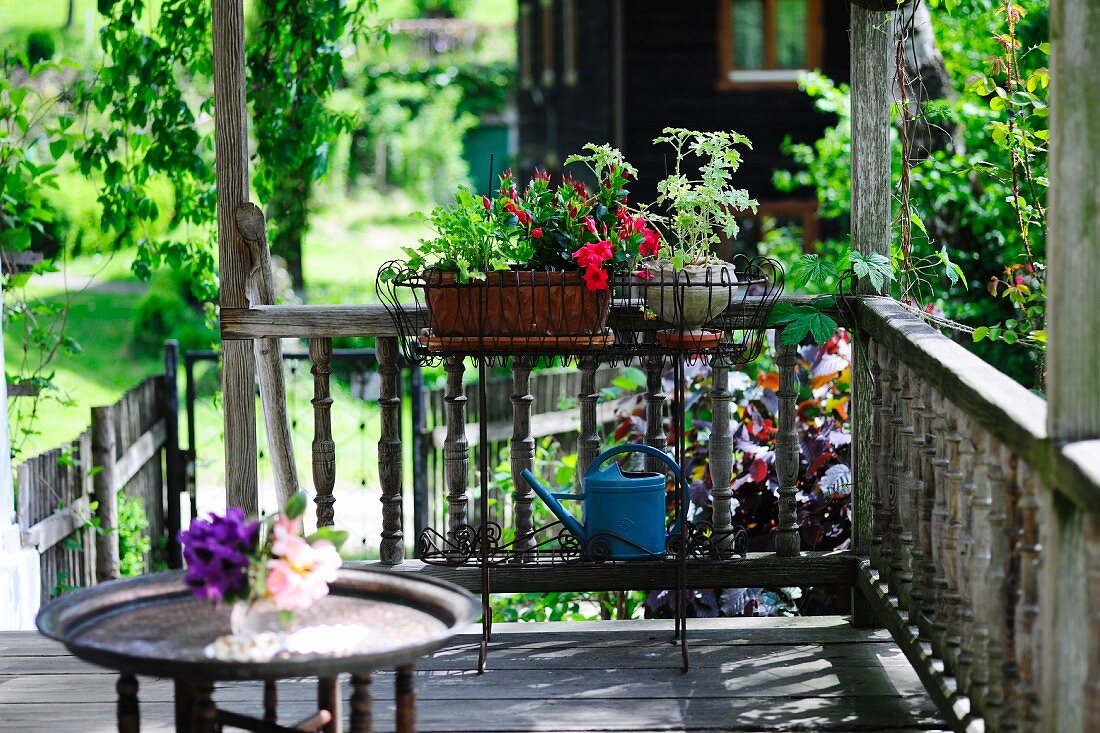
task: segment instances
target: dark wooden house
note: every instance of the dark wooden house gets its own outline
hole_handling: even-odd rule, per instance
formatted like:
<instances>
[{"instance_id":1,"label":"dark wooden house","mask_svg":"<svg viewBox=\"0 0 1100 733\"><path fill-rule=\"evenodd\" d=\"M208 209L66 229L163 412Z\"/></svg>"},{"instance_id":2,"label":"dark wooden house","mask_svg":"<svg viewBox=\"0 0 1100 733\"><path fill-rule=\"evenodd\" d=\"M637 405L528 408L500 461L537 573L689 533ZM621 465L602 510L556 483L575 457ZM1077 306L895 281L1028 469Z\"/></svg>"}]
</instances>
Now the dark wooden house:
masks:
<instances>
[{"instance_id":1,"label":"dark wooden house","mask_svg":"<svg viewBox=\"0 0 1100 733\"><path fill-rule=\"evenodd\" d=\"M750 137L755 149L745 157L737 182L761 202L761 214L802 224L808 242L816 236L816 201L811 192L781 193L771 184L774 170L793 167L781 150L785 137L802 143L816 140L830 122L796 86L800 71L818 69L833 79L847 81L849 74L848 5L816 0L519 0L519 166L528 172L535 165L556 171L566 156L588 141L614 143L639 169L642 177L634 196L643 202L655 197L655 183L665 172L665 152L651 143L666 125L699 129L733 129ZM758 221L749 220L741 238L751 240L759 232Z\"/></svg>"}]
</instances>

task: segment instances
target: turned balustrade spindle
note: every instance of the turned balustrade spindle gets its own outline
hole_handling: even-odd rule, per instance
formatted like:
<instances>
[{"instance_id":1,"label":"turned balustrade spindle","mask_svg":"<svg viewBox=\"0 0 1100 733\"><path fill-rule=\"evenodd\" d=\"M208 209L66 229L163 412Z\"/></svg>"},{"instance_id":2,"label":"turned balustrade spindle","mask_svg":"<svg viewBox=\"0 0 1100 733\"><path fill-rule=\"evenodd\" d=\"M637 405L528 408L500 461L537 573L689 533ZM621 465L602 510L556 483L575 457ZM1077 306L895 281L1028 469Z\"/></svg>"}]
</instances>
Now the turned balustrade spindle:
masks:
<instances>
[{"instance_id":1,"label":"turned balustrade spindle","mask_svg":"<svg viewBox=\"0 0 1100 733\"><path fill-rule=\"evenodd\" d=\"M911 584L909 609L910 623L920 627L920 618L923 611L925 594L924 559L924 547L921 542L925 485L924 476L924 454L925 442L924 419L925 408L924 399L924 382L911 370L906 367L907 390L910 395L908 419L907 474L909 481L909 502L906 512L910 520L907 524L909 535L908 549L910 561L909 571Z\"/></svg>"},{"instance_id":2,"label":"turned balustrade spindle","mask_svg":"<svg viewBox=\"0 0 1100 733\"><path fill-rule=\"evenodd\" d=\"M932 638L933 618L938 612L937 593L935 585L936 569L933 553L933 517L937 488L934 470L937 448L934 426L936 415L933 406L933 388L926 382L921 383L921 431L924 435L920 459L922 467L923 486L919 511L920 520L919 541L922 556L920 567L922 591L920 612L915 620L921 638L928 641Z\"/></svg>"},{"instance_id":3,"label":"turned balustrade spindle","mask_svg":"<svg viewBox=\"0 0 1100 733\"><path fill-rule=\"evenodd\" d=\"M1040 604L1040 554L1041 550L1040 527L1040 493L1042 489L1039 475L1026 463L1019 461L1017 465L1017 478L1020 488L1020 509L1022 532L1019 542L1020 564L1020 594L1016 628L1016 654L1019 677L1019 709L1020 729L1024 731L1036 730L1042 713L1040 703L1040 685L1041 630L1039 626Z\"/></svg>"},{"instance_id":4,"label":"turned balustrade spindle","mask_svg":"<svg viewBox=\"0 0 1100 733\"><path fill-rule=\"evenodd\" d=\"M1012 483L1004 470L1011 455L1001 443L987 434L988 449L984 453L988 491L987 529L984 541L988 543L988 568L985 577L980 580L975 592L985 594L982 600L985 613L984 625L987 636L985 655L985 696L981 706L990 731L1003 731L1003 710L1006 684L1003 665L1005 653L1007 617L1006 600L1008 592L1009 549L1006 543L1006 528Z\"/></svg>"},{"instance_id":5,"label":"turned balustrade spindle","mask_svg":"<svg viewBox=\"0 0 1100 733\"><path fill-rule=\"evenodd\" d=\"M378 337L376 345L380 386L379 402L381 417L381 428L378 446L378 463L381 488L382 520L380 559L383 564L396 565L404 561L404 546L402 526L403 504L403 450L400 427L401 400L400 395L400 371L397 364L397 340L391 337Z\"/></svg>"},{"instance_id":6,"label":"turned balustrade spindle","mask_svg":"<svg viewBox=\"0 0 1100 733\"><path fill-rule=\"evenodd\" d=\"M578 437L577 486L580 486L580 480L593 460L599 455L601 442L597 429L597 406L599 395L595 385L596 372L600 364L599 356L585 356L580 359L579 365L581 380L579 399L580 407L580 433Z\"/></svg>"},{"instance_id":7,"label":"turned balustrade spindle","mask_svg":"<svg viewBox=\"0 0 1100 733\"><path fill-rule=\"evenodd\" d=\"M912 481L912 472L909 460L909 447L913 438L912 411L912 395L910 375L904 364L897 362L891 387L895 394L895 411L892 418L894 451L891 467L892 511L891 533L895 540L891 571L891 578L902 608L909 609L911 604L912 575L910 571L910 552L912 541L910 508L912 502L910 492Z\"/></svg>"},{"instance_id":8,"label":"turned balustrade spindle","mask_svg":"<svg viewBox=\"0 0 1100 733\"><path fill-rule=\"evenodd\" d=\"M779 396L779 419L776 454L777 477L779 481L779 507L778 514L779 524L776 544L777 554L785 558L800 555L801 541L798 530L796 492L799 469L799 449L797 439L795 418L797 393L795 386L795 367L797 360L797 346L779 343L776 361L780 374Z\"/></svg>"},{"instance_id":9,"label":"turned balustrade spindle","mask_svg":"<svg viewBox=\"0 0 1100 733\"><path fill-rule=\"evenodd\" d=\"M893 566L893 493L890 474L892 470L894 394L893 383L898 379L889 351L881 347L877 350L879 363L879 381L882 398L882 403L875 421L875 430L878 435L879 454L877 464L879 503L879 518L877 524L881 527L882 541L879 551L879 572L882 580L890 582L890 572Z\"/></svg>"},{"instance_id":10,"label":"turned balustrade spindle","mask_svg":"<svg viewBox=\"0 0 1100 733\"><path fill-rule=\"evenodd\" d=\"M533 470L535 451L535 441L531 432L531 414L534 397L530 392L533 360L527 357L515 357L512 362L512 388L513 432L510 447L510 464L515 494L514 512L515 518L515 532L518 550L528 549L534 545L534 538L530 536L533 530L533 491L521 476L522 470Z\"/></svg>"},{"instance_id":11,"label":"turned balustrade spindle","mask_svg":"<svg viewBox=\"0 0 1100 733\"><path fill-rule=\"evenodd\" d=\"M710 472L712 483L712 521L714 532L719 542L719 549L728 550L734 547L732 512L732 493L731 486L733 470L733 460L730 406L732 394L729 390L729 363L720 356L715 361L712 371L712 389L710 395L712 418L712 427L710 437Z\"/></svg>"},{"instance_id":12,"label":"turned balustrade spindle","mask_svg":"<svg viewBox=\"0 0 1100 733\"><path fill-rule=\"evenodd\" d=\"M1084 531L1087 562L1088 585L1090 597L1089 636L1092 640L1088 652L1088 675L1085 687L1085 702L1084 719L1086 723L1086 733L1100 733L1100 517L1092 515L1086 517Z\"/></svg>"},{"instance_id":13,"label":"turned balustrade spindle","mask_svg":"<svg viewBox=\"0 0 1100 733\"><path fill-rule=\"evenodd\" d=\"M958 572L958 559L961 548L961 507L962 487L965 476L962 467L961 447L964 440L959 432L957 418L953 405L945 402L948 424L948 465L945 478L947 493L947 512L944 536L944 573L947 586L944 597L946 602L943 611L946 624L946 633L943 657L946 669L953 675L957 673L961 642L960 623L960 596Z\"/></svg>"},{"instance_id":14,"label":"turned balustrade spindle","mask_svg":"<svg viewBox=\"0 0 1100 733\"><path fill-rule=\"evenodd\" d=\"M646 376L646 391L644 395L646 422L646 433L645 440L646 444L664 452L667 444L667 437L664 430L664 407L667 396L663 391L663 373L664 361L662 357L650 357L645 360L644 369ZM665 470L664 464L655 458L646 455L644 464L647 471L660 472Z\"/></svg>"},{"instance_id":15,"label":"turned balustrade spindle","mask_svg":"<svg viewBox=\"0 0 1100 733\"><path fill-rule=\"evenodd\" d=\"M1000 494L1003 488L994 458L998 456L997 443L985 430L979 430L977 434L977 452L973 484L974 490L971 496L972 516L972 540L968 583L973 620L972 624L972 662L969 693L973 707L988 719L990 679L994 663L991 652L1000 597L1000 583L1004 573L998 573L995 566L994 544L996 528L994 518L994 494Z\"/></svg>"},{"instance_id":16,"label":"turned balustrade spindle","mask_svg":"<svg viewBox=\"0 0 1100 733\"><path fill-rule=\"evenodd\" d=\"M932 516L932 550L934 570L933 587L935 595L936 607L932 619L932 629L931 642L935 655L943 659L947 642L947 607L948 584L945 570L950 558L946 550L946 541L949 512L949 491L947 479L951 448L948 439L949 432L944 400L938 391L933 390L931 402L934 414L933 431L935 437L936 453L933 459L933 474L936 488Z\"/></svg>"},{"instance_id":17,"label":"turned balustrade spindle","mask_svg":"<svg viewBox=\"0 0 1100 733\"><path fill-rule=\"evenodd\" d=\"M314 438L312 444L312 463L315 494L317 527L332 526L334 522L335 446L332 435L331 414L332 399L330 388L332 345L331 339L325 338L310 339L309 348L312 374L314 378L314 396L311 402L314 409Z\"/></svg>"},{"instance_id":18,"label":"turned balustrade spindle","mask_svg":"<svg viewBox=\"0 0 1100 733\"><path fill-rule=\"evenodd\" d=\"M969 694L974 644L973 632L972 591L970 569L970 557L974 543L973 524L974 467L976 460L976 449L969 436L976 435L977 426L962 412L958 419L961 440L959 448L959 465L963 478L959 490L958 505L959 509L958 518L959 523L958 546L955 558L957 585L959 599L957 615L958 631L960 642L956 674L960 689L965 693Z\"/></svg>"},{"instance_id":19,"label":"turned balustrade spindle","mask_svg":"<svg viewBox=\"0 0 1100 733\"><path fill-rule=\"evenodd\" d=\"M1000 663L1001 683L1001 731L1019 731L1020 711L1020 674L1016 651L1016 627L1020 604L1020 542L1023 535L1023 522L1020 507L1020 490L1018 482L1018 459L1006 448L1002 447L999 461L1005 480L1004 501L1005 518L1000 540L1005 554L1004 568L1005 578L1000 601L1004 616L1001 629L1002 645Z\"/></svg>"},{"instance_id":20,"label":"turned balustrade spindle","mask_svg":"<svg viewBox=\"0 0 1100 733\"><path fill-rule=\"evenodd\" d=\"M869 462L872 493L872 531L868 554L871 567L881 571L883 567L882 556L883 532L885 525L882 496L885 484L881 468L884 449L883 443L884 435L882 416L884 397L883 383L884 377L880 361L882 346L878 341L869 341L869 363L873 388L871 406L872 435Z\"/></svg>"},{"instance_id":21,"label":"turned balustrade spindle","mask_svg":"<svg viewBox=\"0 0 1100 733\"><path fill-rule=\"evenodd\" d=\"M463 387L464 364L461 357L447 357L444 368L446 376L445 408L446 416L446 433L444 441L444 466L447 495L448 527L447 539L454 543L457 529L467 524L468 497L467 489L469 466L469 448L465 428L466 398Z\"/></svg>"}]
</instances>

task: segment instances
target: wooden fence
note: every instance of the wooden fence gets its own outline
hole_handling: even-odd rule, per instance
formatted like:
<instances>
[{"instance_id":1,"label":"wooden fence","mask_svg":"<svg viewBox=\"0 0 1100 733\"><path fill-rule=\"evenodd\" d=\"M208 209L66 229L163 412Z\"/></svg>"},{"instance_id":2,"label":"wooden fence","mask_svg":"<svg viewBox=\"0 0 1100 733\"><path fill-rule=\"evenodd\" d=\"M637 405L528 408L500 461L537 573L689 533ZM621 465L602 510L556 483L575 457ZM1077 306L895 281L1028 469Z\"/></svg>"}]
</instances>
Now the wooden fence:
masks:
<instances>
[{"instance_id":1,"label":"wooden fence","mask_svg":"<svg viewBox=\"0 0 1100 733\"><path fill-rule=\"evenodd\" d=\"M184 483L177 428L176 367L179 349L171 342L166 349L166 374L149 377L114 404L91 409L91 427L71 443L31 458L16 466L17 516L23 546L39 551L43 602L69 588L90 586L98 581L119 577L119 494L140 499L146 515L151 548L144 559L146 569L151 567L155 557L176 568L180 565L176 531L180 523L179 500Z\"/></svg>"}]
</instances>

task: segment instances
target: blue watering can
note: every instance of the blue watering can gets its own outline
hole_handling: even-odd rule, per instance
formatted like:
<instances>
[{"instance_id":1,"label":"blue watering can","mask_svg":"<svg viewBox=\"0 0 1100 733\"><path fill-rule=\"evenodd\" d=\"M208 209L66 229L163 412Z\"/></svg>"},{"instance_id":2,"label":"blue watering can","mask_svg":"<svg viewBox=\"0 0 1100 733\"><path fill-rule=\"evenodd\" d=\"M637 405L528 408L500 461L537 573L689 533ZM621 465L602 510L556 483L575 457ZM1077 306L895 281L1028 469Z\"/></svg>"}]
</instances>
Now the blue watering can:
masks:
<instances>
[{"instance_id":1,"label":"blue watering can","mask_svg":"<svg viewBox=\"0 0 1100 733\"><path fill-rule=\"evenodd\" d=\"M588 555L597 559L625 560L650 558L664 555L667 541L665 524L666 502L666 478L662 472L623 472L617 462L600 471L600 466L613 456L634 452L647 454L664 462L673 472L678 483L684 483L680 467L664 452L647 445L627 444L606 450L592 462L582 478L583 494L554 493L544 485L526 468L521 475L564 525L584 546ZM584 527L563 507L559 500L584 500ZM673 534L680 532L678 520Z\"/></svg>"}]
</instances>

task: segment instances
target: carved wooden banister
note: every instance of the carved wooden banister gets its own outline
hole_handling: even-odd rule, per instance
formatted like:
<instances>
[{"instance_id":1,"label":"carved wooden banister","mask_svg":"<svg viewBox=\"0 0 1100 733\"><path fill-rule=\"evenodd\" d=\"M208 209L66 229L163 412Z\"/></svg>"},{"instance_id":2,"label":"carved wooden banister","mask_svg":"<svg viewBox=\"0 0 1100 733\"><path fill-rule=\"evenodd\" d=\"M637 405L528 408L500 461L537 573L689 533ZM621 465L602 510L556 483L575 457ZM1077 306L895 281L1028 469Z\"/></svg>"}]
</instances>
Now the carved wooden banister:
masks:
<instances>
[{"instance_id":1,"label":"carved wooden banister","mask_svg":"<svg viewBox=\"0 0 1100 733\"><path fill-rule=\"evenodd\" d=\"M535 442L531 432L531 414L534 397L530 392L533 362L530 358L518 357L512 362L512 388L513 432L510 447L510 463L514 492L514 517L516 538L520 538L530 534L533 529L533 490L521 477L522 470L534 468ZM534 544L533 537L517 544L517 549L527 549Z\"/></svg>"},{"instance_id":2,"label":"carved wooden banister","mask_svg":"<svg viewBox=\"0 0 1100 733\"><path fill-rule=\"evenodd\" d=\"M380 559L386 565L398 565L404 560L404 536L402 528L403 500L403 447L400 428L401 400L400 390L401 374L397 361L397 340L391 337L379 337L376 344L380 385L379 403L381 415L381 428L378 449L378 461L382 509L382 524L380 548Z\"/></svg>"},{"instance_id":3,"label":"carved wooden banister","mask_svg":"<svg viewBox=\"0 0 1100 733\"><path fill-rule=\"evenodd\" d=\"M733 549L734 543L732 513L732 493L733 457L730 406L732 395L729 389L729 375L730 367L720 359L713 365L711 399L712 423L709 454L712 485L712 525L722 550Z\"/></svg>"},{"instance_id":4,"label":"carved wooden banister","mask_svg":"<svg viewBox=\"0 0 1100 733\"><path fill-rule=\"evenodd\" d=\"M797 346L780 343L777 348L776 362L779 369L779 415L776 454L777 477L779 482L778 517L779 521L776 550L780 557L791 557L799 555L801 547L801 539L798 531L796 494L799 469L799 450L795 424L797 391L795 385L795 366L797 362Z\"/></svg>"},{"instance_id":5,"label":"carved wooden banister","mask_svg":"<svg viewBox=\"0 0 1100 733\"><path fill-rule=\"evenodd\" d=\"M1097 520L1092 495L1100 491L1100 452L1089 450L1097 440L1052 448L1043 431L1046 403L926 325L896 302L872 299L860 306L859 319L869 340L873 432L869 459L873 489L873 529L868 562L878 571L874 577L896 600L879 614L896 615L895 623L916 629L919 643L902 644L911 660L933 676L951 678L938 687L943 709L952 711L959 727L981 718L988 731L1046 731L1049 720L1066 716L1048 711L1053 697L1050 646L1061 625L1081 620L1052 618L1054 602L1041 588L1049 579L1044 539L1056 501L1075 504L1087 513L1083 522L1081 556L1067 563L1086 570L1089 597L1071 601L1089 609L1088 636L1094 646L1100 641L1100 549L1094 533ZM1082 678L1083 721L1100 708L1100 686L1090 672L1100 667L1100 654L1088 647L1089 658L1065 661L1091 670Z\"/></svg>"},{"instance_id":6,"label":"carved wooden banister","mask_svg":"<svg viewBox=\"0 0 1100 733\"><path fill-rule=\"evenodd\" d=\"M667 439L664 429L664 405L667 398L663 391L663 374L664 360L660 357L646 359L644 369L646 376L646 391L644 395L646 426L645 444L664 451L667 443ZM645 466L647 471L664 471L664 466L656 459L646 455Z\"/></svg>"},{"instance_id":7,"label":"carved wooden banister","mask_svg":"<svg viewBox=\"0 0 1100 733\"><path fill-rule=\"evenodd\" d=\"M327 338L315 338L310 340L309 349L312 373L314 377L314 396L311 402L314 409L314 437L312 445L312 460L317 522L317 527L334 525L335 445L333 440L331 422L331 410L332 402L330 382L332 351L332 340Z\"/></svg>"},{"instance_id":8,"label":"carved wooden banister","mask_svg":"<svg viewBox=\"0 0 1100 733\"><path fill-rule=\"evenodd\" d=\"M448 357L445 363L446 385L445 405L447 429L444 444L444 475L447 492L448 540L454 542L457 529L467 523L468 498L467 491L469 468L469 448L465 430L466 399L463 386L464 363L460 357Z\"/></svg>"}]
</instances>

